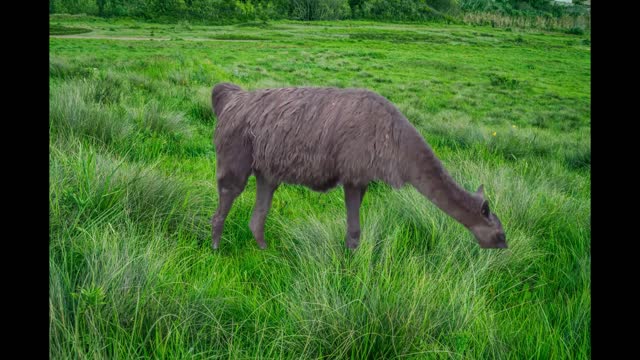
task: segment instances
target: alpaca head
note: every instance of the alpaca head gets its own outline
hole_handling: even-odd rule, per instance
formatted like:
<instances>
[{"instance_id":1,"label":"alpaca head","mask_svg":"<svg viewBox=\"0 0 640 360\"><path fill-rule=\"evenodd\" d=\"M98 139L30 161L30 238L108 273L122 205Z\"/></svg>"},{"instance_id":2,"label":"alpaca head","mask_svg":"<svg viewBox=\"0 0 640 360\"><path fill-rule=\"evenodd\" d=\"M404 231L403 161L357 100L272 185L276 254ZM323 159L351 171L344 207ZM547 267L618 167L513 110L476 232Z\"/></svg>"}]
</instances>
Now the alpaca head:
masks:
<instances>
[{"instance_id":1,"label":"alpaca head","mask_svg":"<svg viewBox=\"0 0 640 360\"><path fill-rule=\"evenodd\" d=\"M484 198L483 185L480 185L475 194L478 199L478 206L476 210L474 210L473 219L469 228L476 238L481 248L507 248L506 237L501 223L497 216L490 211L488 201Z\"/></svg>"}]
</instances>

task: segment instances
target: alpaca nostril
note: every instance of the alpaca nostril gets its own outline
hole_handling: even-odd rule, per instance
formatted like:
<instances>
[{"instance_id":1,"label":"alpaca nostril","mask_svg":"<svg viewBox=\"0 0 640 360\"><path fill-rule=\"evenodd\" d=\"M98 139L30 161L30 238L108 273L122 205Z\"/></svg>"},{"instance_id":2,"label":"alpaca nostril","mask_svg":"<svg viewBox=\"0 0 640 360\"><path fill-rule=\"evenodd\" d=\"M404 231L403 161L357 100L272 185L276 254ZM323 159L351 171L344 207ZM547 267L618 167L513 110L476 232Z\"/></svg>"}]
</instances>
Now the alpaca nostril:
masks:
<instances>
[{"instance_id":1,"label":"alpaca nostril","mask_svg":"<svg viewBox=\"0 0 640 360\"><path fill-rule=\"evenodd\" d=\"M499 248L506 248L508 247L506 243L506 237L504 233L502 232L497 234L496 233L495 241L496 247Z\"/></svg>"}]
</instances>

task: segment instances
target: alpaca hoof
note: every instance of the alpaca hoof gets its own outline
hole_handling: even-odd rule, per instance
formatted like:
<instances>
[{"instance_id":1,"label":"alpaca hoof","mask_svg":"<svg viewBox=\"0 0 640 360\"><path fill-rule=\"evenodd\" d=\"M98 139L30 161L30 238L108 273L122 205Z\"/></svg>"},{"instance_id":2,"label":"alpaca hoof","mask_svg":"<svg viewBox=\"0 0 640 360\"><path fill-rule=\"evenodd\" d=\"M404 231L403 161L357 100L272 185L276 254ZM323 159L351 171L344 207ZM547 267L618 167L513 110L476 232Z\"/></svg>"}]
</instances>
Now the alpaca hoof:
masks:
<instances>
[{"instance_id":1,"label":"alpaca hoof","mask_svg":"<svg viewBox=\"0 0 640 360\"><path fill-rule=\"evenodd\" d=\"M213 243L212 242L211 247L213 250L217 250L219 246L219 244L217 243Z\"/></svg>"},{"instance_id":2,"label":"alpaca hoof","mask_svg":"<svg viewBox=\"0 0 640 360\"><path fill-rule=\"evenodd\" d=\"M359 243L360 242L347 242L346 245L347 248L354 250L358 247Z\"/></svg>"},{"instance_id":3,"label":"alpaca hoof","mask_svg":"<svg viewBox=\"0 0 640 360\"><path fill-rule=\"evenodd\" d=\"M267 244L264 242L257 242L258 247L262 250L265 250L267 248Z\"/></svg>"}]
</instances>

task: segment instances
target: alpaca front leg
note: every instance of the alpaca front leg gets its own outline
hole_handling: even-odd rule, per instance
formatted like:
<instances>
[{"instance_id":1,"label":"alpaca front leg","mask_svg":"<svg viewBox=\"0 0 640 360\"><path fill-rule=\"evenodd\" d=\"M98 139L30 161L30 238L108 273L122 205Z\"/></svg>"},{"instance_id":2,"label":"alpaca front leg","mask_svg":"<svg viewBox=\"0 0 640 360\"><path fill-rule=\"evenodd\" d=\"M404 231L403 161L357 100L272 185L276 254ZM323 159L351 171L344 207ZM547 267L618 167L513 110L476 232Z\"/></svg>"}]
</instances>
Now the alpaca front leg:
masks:
<instances>
[{"instance_id":1,"label":"alpaca front leg","mask_svg":"<svg viewBox=\"0 0 640 360\"><path fill-rule=\"evenodd\" d=\"M273 195L279 184L273 184L259 174L256 177L257 183L256 202L251 220L249 226L259 247L264 250L267 246L264 237L264 227L267 215L271 207Z\"/></svg>"},{"instance_id":2,"label":"alpaca front leg","mask_svg":"<svg viewBox=\"0 0 640 360\"><path fill-rule=\"evenodd\" d=\"M346 244L347 248L354 249L359 245L360 235L361 231L359 217L359 211L366 187L360 187L344 184L345 202L347 213L347 227Z\"/></svg>"}]
</instances>

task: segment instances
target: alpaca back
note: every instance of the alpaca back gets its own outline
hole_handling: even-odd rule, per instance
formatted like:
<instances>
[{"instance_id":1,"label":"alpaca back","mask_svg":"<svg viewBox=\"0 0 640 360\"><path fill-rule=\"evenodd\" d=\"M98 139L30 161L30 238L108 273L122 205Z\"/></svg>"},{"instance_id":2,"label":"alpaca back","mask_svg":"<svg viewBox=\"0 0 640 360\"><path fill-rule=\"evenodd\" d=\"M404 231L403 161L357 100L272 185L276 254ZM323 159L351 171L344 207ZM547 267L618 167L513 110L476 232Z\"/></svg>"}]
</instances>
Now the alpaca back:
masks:
<instances>
[{"instance_id":1,"label":"alpaca back","mask_svg":"<svg viewBox=\"0 0 640 360\"><path fill-rule=\"evenodd\" d=\"M224 151L225 143L242 142L245 149L251 153L253 170L275 181L305 185L322 192L340 183L365 184L373 180L382 180L395 187L403 185L402 170L397 166L402 160L402 136L415 130L406 119L388 100L370 91L358 89L314 88L288 88L270 89L247 92L229 88L220 98L223 104L217 111L219 122L216 131L216 151Z\"/></svg>"}]
</instances>

